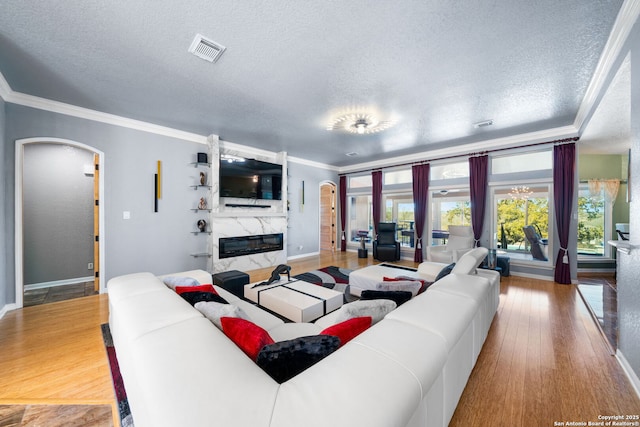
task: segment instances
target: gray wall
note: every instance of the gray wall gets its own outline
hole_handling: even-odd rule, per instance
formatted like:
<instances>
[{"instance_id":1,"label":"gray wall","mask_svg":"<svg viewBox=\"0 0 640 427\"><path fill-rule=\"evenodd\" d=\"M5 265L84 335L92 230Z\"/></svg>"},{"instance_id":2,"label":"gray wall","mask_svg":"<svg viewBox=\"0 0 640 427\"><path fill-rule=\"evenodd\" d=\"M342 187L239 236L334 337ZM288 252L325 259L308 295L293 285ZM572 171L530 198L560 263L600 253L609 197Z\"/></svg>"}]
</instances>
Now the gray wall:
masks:
<instances>
[{"instance_id":1,"label":"gray wall","mask_svg":"<svg viewBox=\"0 0 640 427\"><path fill-rule=\"evenodd\" d=\"M197 169L188 163L194 161L196 152L207 150L205 145L12 104L6 104L6 130L3 153L7 160L2 165L2 174L5 178L6 195L0 203L5 203L6 225L3 229L7 262L0 286L0 298L7 296L2 305L15 302L14 271L14 211L15 140L41 136L67 139L87 145L105 153L103 168L105 193L104 202L105 215L106 275L100 276L105 281L114 276L141 271L148 271L159 274L198 268L206 269L206 259L190 257L189 253L206 252L207 241L191 234L196 216L190 209L197 205L195 193L189 186L197 179ZM289 161L289 195L290 199L288 249L289 257L314 253L319 250L319 184L323 181L339 182L336 172ZM153 177L158 159L163 162L163 196L160 201L158 214L153 212ZM305 180L305 207L300 209L300 186ZM123 220L123 211L131 212L131 219Z\"/></svg>"},{"instance_id":2,"label":"gray wall","mask_svg":"<svg viewBox=\"0 0 640 427\"><path fill-rule=\"evenodd\" d=\"M81 278L93 275L93 269L88 269L88 263L94 263L93 214L93 193L94 183L93 174L85 174L84 166L93 167L93 153L82 148L54 143L34 143L24 145L23 180L23 241L24 285L55 281Z\"/></svg>"},{"instance_id":3,"label":"gray wall","mask_svg":"<svg viewBox=\"0 0 640 427\"><path fill-rule=\"evenodd\" d=\"M7 262L8 252L7 250L9 243L7 238L8 230L5 218L6 219L9 213L9 206L13 206L7 200L7 189L8 183L6 177L6 160L5 127L5 101L0 97L0 174L3 178L0 182L0 240L6 243L0 246L0 313L7 303L13 300L8 297L9 292L7 288L13 283L13 277L10 277L7 271Z\"/></svg>"},{"instance_id":4,"label":"gray wall","mask_svg":"<svg viewBox=\"0 0 640 427\"><path fill-rule=\"evenodd\" d=\"M189 210L197 204L193 190L188 187L196 178L196 169L188 163L195 160L196 153L206 147L201 144L77 118L7 103L5 107L6 115L5 155L6 159L2 172L7 187L5 215L7 223L5 241L7 264L0 294L6 293L6 303L15 303L14 270L14 210L15 141L23 138L44 136L68 139L85 144L106 153L102 171L105 181L104 209L105 213L106 276L102 275L103 282L114 276L146 270L158 274L207 267L205 258L193 258L188 254L206 251L206 240L195 237L189 232L194 228L195 214ZM163 161L163 197L160 202L158 214L153 212L153 187L157 160ZM131 212L131 219L123 220L123 211Z\"/></svg>"},{"instance_id":5,"label":"gray wall","mask_svg":"<svg viewBox=\"0 0 640 427\"><path fill-rule=\"evenodd\" d=\"M640 270L640 249L635 249L628 255L618 253L617 259L619 263L617 280L618 294L618 305L619 349L631 366L637 376L640 377L640 288L639 284ZM631 163L630 169L631 183L630 224L630 243L640 247L640 23L637 21L628 39L631 56ZM626 55L627 51L623 51L622 57Z\"/></svg>"},{"instance_id":6,"label":"gray wall","mask_svg":"<svg viewBox=\"0 0 640 427\"><path fill-rule=\"evenodd\" d=\"M307 254L313 254L319 251L320 243L319 239L320 183L324 181L330 181L338 185L338 172L312 167L307 165L288 161L288 186L289 208L287 253L288 257L295 257ZM302 181L304 181L304 207L300 206Z\"/></svg>"}]
</instances>

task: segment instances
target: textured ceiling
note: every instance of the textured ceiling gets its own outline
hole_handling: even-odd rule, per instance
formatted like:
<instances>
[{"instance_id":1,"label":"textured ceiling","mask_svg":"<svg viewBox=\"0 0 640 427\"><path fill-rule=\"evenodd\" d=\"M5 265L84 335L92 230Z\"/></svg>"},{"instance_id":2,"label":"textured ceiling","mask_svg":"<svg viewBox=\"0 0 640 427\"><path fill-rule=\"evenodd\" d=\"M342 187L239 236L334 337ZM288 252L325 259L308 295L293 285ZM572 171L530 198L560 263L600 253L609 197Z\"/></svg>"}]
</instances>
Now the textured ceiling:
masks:
<instances>
[{"instance_id":1,"label":"textured ceiling","mask_svg":"<svg viewBox=\"0 0 640 427\"><path fill-rule=\"evenodd\" d=\"M597 1L575 0L505 1L473 0L462 2L438 1L279 1L156 0L56 2L35 0L2 0L0 7L0 72L15 91L203 135L216 134L225 140L339 166L569 125L573 123L623 0ZM326 131L330 113L354 106L368 106L400 118L395 128L373 135L354 135ZM186 52L196 33L201 33L228 48L217 64L206 62ZM473 123L492 118L494 126L475 130Z\"/></svg>"},{"instance_id":2,"label":"textured ceiling","mask_svg":"<svg viewBox=\"0 0 640 427\"><path fill-rule=\"evenodd\" d=\"M582 135L579 146L581 154L626 154L631 146L631 72L630 57L627 56L604 95Z\"/></svg>"}]
</instances>

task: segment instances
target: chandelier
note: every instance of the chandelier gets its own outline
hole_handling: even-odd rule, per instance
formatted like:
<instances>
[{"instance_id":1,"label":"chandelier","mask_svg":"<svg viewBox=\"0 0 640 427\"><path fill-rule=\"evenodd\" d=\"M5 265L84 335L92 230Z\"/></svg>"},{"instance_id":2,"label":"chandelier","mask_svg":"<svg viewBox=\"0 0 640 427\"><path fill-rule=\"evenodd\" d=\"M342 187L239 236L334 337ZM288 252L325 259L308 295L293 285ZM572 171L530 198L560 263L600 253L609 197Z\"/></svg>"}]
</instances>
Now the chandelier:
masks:
<instances>
[{"instance_id":1,"label":"chandelier","mask_svg":"<svg viewBox=\"0 0 640 427\"><path fill-rule=\"evenodd\" d=\"M510 197L514 200L528 200L531 196L533 193L528 186L514 186L516 187L512 187L510 192L508 193Z\"/></svg>"},{"instance_id":2,"label":"chandelier","mask_svg":"<svg viewBox=\"0 0 640 427\"><path fill-rule=\"evenodd\" d=\"M364 111L350 111L341 113L334 116L329 122L326 130L335 131L346 131L346 132L360 135L377 133L385 130L395 125L397 121L392 118L383 119L377 113Z\"/></svg>"}]
</instances>

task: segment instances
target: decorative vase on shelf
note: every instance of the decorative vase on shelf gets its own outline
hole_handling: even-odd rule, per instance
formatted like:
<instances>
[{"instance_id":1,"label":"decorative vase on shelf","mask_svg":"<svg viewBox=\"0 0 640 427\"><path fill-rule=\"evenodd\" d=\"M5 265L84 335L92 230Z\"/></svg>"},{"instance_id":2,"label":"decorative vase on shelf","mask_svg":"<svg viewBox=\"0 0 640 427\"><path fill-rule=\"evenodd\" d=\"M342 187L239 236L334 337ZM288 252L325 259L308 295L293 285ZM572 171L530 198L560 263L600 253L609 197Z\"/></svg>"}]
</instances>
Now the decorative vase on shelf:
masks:
<instances>
[{"instance_id":1,"label":"decorative vase on shelf","mask_svg":"<svg viewBox=\"0 0 640 427\"><path fill-rule=\"evenodd\" d=\"M205 185L206 183L206 173L204 172L200 172L200 183L201 185Z\"/></svg>"},{"instance_id":2,"label":"decorative vase on shelf","mask_svg":"<svg viewBox=\"0 0 640 427\"><path fill-rule=\"evenodd\" d=\"M197 223L197 226L200 232L202 232L206 231L206 226L207 224L205 220L203 219L199 219Z\"/></svg>"}]
</instances>

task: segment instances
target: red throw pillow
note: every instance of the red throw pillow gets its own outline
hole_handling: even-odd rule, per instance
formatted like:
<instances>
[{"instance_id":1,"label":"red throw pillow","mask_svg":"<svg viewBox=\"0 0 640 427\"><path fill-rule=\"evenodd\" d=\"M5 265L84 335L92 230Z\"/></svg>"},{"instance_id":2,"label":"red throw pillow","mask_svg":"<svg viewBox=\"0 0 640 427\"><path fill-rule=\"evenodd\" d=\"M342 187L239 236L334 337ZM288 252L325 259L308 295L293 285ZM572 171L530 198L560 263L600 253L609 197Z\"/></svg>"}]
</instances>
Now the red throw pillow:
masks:
<instances>
[{"instance_id":1,"label":"red throw pillow","mask_svg":"<svg viewBox=\"0 0 640 427\"><path fill-rule=\"evenodd\" d=\"M337 336L340 340L340 345L342 346L355 337L370 327L372 323L372 316L365 316L363 317L356 317L328 327L319 333L319 334Z\"/></svg>"},{"instance_id":2,"label":"red throw pillow","mask_svg":"<svg viewBox=\"0 0 640 427\"><path fill-rule=\"evenodd\" d=\"M205 285L191 286L176 286L175 291L179 295L186 292L208 292L213 293L217 295L218 294L212 284L203 284Z\"/></svg>"},{"instance_id":3,"label":"red throw pillow","mask_svg":"<svg viewBox=\"0 0 640 427\"><path fill-rule=\"evenodd\" d=\"M259 352L265 345L274 344L274 340L270 336L266 330L255 324L247 320L241 318L227 317L220 317L223 332L255 362Z\"/></svg>"},{"instance_id":4,"label":"red throw pillow","mask_svg":"<svg viewBox=\"0 0 640 427\"><path fill-rule=\"evenodd\" d=\"M397 277L383 277L383 281L404 281L408 280L413 281L417 281L421 282L421 286L418 292L418 294L420 294L426 290L426 288L433 282L429 282L423 279L416 278L408 276L399 276Z\"/></svg>"}]
</instances>

